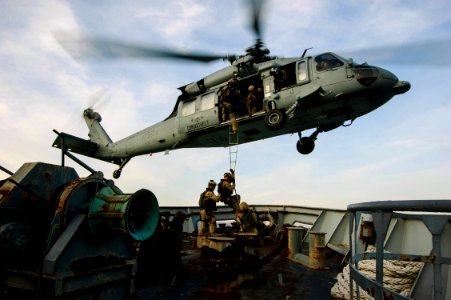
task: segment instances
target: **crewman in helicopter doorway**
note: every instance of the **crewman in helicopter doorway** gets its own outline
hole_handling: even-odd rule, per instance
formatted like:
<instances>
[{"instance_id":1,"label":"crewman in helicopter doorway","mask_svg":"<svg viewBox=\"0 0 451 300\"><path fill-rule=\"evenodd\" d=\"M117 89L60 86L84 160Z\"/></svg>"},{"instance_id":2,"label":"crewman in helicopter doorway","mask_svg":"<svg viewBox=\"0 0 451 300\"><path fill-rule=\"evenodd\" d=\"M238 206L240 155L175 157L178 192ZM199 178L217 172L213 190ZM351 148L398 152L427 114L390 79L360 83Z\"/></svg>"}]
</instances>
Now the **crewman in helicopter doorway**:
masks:
<instances>
[{"instance_id":1,"label":"crewman in helicopter doorway","mask_svg":"<svg viewBox=\"0 0 451 300\"><path fill-rule=\"evenodd\" d=\"M221 108L222 121L226 121L226 120L230 119L231 123L231 129L233 134L236 134L238 131L236 116L238 103L241 101L241 95L239 90L237 87L237 80L233 78L228 81L227 85L223 87L219 95L219 100Z\"/></svg>"}]
</instances>

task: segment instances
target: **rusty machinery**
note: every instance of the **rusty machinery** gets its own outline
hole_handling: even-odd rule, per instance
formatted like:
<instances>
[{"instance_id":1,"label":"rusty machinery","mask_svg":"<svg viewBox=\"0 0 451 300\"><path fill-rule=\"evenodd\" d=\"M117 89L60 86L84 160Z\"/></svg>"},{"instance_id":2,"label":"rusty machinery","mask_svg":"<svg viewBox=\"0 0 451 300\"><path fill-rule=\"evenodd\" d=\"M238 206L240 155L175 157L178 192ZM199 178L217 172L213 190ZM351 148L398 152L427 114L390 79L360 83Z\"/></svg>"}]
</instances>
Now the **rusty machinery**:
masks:
<instances>
[{"instance_id":1,"label":"rusty machinery","mask_svg":"<svg viewBox=\"0 0 451 300\"><path fill-rule=\"evenodd\" d=\"M133 194L124 194L113 182L104 179L102 173L98 172L81 179L73 168L42 163L26 163L15 173L0 183L0 298L28 299L32 298L45 299L127 299L133 290L133 278L136 271L135 241L143 241L150 237L156 229L159 217L158 201L151 191L142 189Z\"/></svg>"}]
</instances>

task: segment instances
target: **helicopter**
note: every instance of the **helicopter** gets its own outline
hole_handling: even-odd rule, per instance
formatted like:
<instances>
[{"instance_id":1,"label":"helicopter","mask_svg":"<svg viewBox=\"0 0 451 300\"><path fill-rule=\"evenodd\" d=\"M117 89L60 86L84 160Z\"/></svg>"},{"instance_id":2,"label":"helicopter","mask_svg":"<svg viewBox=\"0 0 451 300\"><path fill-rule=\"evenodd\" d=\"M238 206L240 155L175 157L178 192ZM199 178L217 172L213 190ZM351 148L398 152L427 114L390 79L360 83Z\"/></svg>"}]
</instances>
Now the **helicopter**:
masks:
<instances>
[{"instance_id":1,"label":"helicopter","mask_svg":"<svg viewBox=\"0 0 451 300\"><path fill-rule=\"evenodd\" d=\"M185 59L206 62L218 59L228 60L230 65L200 79L180 87L180 94L170 115L163 120L114 143L101 124L102 116L91 108L84 109L83 116L89 130L89 139L84 139L65 133L60 133L53 143L54 147L113 163L120 167L112 173L114 178L119 178L124 167L133 157L184 148L228 147L232 144L241 144L293 133L297 133L296 150L303 155L313 152L319 133L327 132L342 126L349 126L358 118L373 111L386 103L395 96L410 91L410 82L400 81L392 72L377 66L356 63L350 58L345 58L332 52L328 52L315 55L306 55L309 49L305 49L299 57L285 58L271 56L261 39L261 1L252 1L252 23L256 38L256 43L247 49L245 55L214 55L163 50L104 39L83 37L81 41L58 39L61 45L70 53L77 55L88 55L150 57ZM222 94L232 84L241 96L235 103L235 111L238 130L235 134L232 130L233 121L224 113ZM256 112L247 112L245 100L251 87L257 91L256 96L258 103ZM314 130L309 136L301 135L305 130Z\"/></svg>"}]
</instances>

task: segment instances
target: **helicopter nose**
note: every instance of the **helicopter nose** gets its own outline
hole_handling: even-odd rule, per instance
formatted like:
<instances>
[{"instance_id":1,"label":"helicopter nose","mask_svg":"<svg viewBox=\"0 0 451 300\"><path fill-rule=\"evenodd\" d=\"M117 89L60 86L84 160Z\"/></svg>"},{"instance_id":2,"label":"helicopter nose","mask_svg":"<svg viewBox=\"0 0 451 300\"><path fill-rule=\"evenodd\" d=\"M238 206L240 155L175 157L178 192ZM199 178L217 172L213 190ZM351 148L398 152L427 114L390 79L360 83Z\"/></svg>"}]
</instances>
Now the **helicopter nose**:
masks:
<instances>
[{"instance_id":1,"label":"helicopter nose","mask_svg":"<svg viewBox=\"0 0 451 300\"><path fill-rule=\"evenodd\" d=\"M405 93L405 92L409 91L411 86L409 82L407 81L398 81L393 88L394 92L396 95Z\"/></svg>"},{"instance_id":2,"label":"helicopter nose","mask_svg":"<svg viewBox=\"0 0 451 300\"><path fill-rule=\"evenodd\" d=\"M379 84L382 86L389 88L392 90L394 95L396 95L404 93L410 90L410 83L406 81L400 81L396 75L395 75L391 72L382 68L379 68L380 80Z\"/></svg>"},{"instance_id":3,"label":"helicopter nose","mask_svg":"<svg viewBox=\"0 0 451 300\"><path fill-rule=\"evenodd\" d=\"M392 85L396 84L399 80L396 75L395 75L391 72L382 68L379 68L379 71L380 77L379 77L384 84Z\"/></svg>"}]
</instances>

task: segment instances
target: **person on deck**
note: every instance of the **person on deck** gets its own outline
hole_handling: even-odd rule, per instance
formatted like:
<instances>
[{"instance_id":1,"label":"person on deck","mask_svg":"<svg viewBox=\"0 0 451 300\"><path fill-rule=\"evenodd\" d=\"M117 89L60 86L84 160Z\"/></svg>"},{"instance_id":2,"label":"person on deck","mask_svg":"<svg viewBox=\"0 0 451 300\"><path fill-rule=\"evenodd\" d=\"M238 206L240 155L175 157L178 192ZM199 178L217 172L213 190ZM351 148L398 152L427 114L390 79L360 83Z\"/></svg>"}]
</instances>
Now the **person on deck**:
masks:
<instances>
[{"instance_id":1,"label":"person on deck","mask_svg":"<svg viewBox=\"0 0 451 300\"><path fill-rule=\"evenodd\" d=\"M247 233L258 234L258 230L257 226L258 222L258 218L256 212L253 210L251 210L246 202L241 202L238 211L236 212L237 222L240 226L240 232Z\"/></svg>"},{"instance_id":2,"label":"person on deck","mask_svg":"<svg viewBox=\"0 0 451 300\"><path fill-rule=\"evenodd\" d=\"M199 235L213 234L216 229L216 218L213 212L217 210L216 203L221 200L221 197L215 194L216 183L214 180L210 180L205 191L201 194L199 199L200 215L200 222Z\"/></svg>"}]
</instances>

